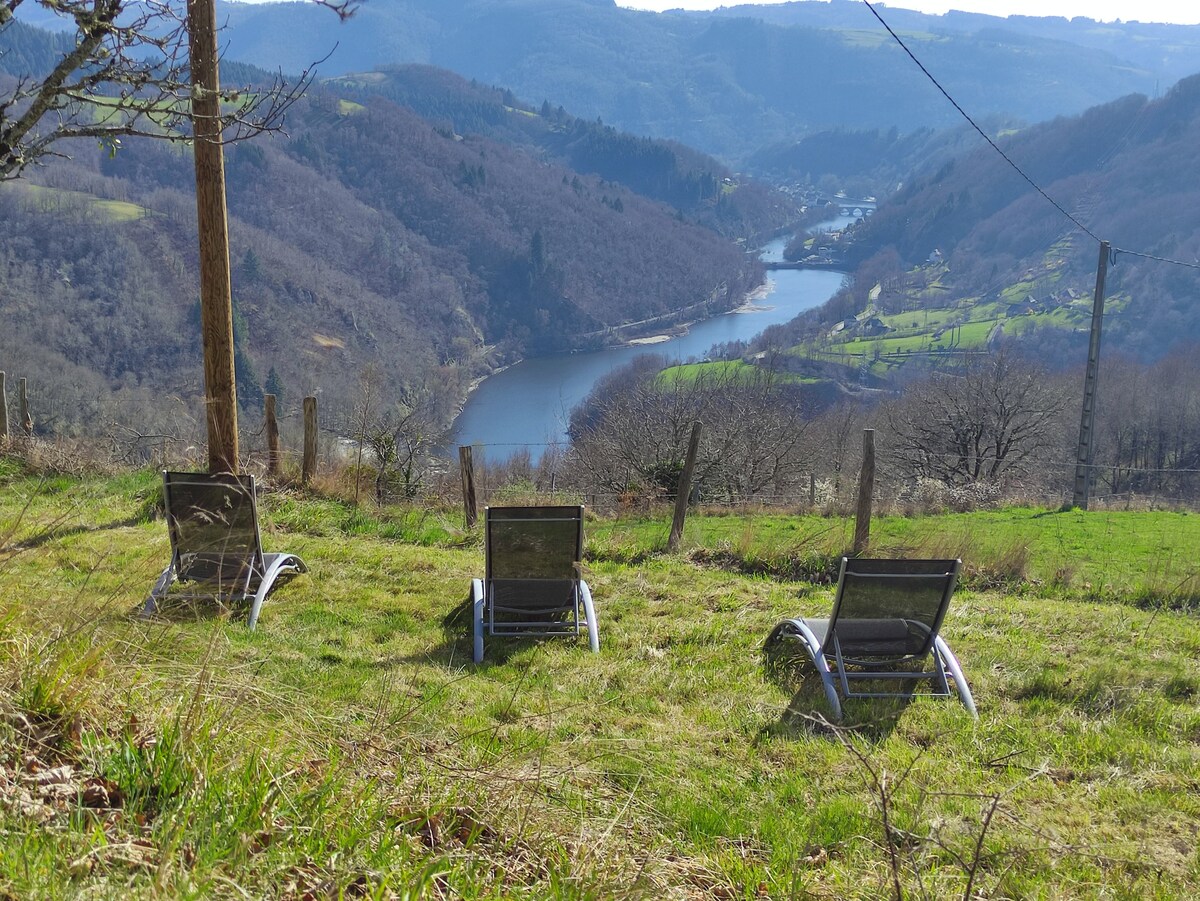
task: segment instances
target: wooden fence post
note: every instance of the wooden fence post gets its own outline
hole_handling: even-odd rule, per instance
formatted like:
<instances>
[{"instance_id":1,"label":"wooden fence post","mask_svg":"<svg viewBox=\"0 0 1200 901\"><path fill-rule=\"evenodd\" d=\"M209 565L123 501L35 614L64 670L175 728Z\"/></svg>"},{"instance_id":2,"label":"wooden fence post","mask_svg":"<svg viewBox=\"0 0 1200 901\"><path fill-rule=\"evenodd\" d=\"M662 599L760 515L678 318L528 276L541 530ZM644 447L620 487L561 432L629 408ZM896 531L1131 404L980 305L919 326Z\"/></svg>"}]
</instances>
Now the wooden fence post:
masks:
<instances>
[{"instance_id":1,"label":"wooden fence post","mask_svg":"<svg viewBox=\"0 0 1200 901\"><path fill-rule=\"evenodd\" d=\"M277 477L279 473L281 457L278 426L276 410L276 394L264 394L264 408L265 428L267 444L267 474L272 477Z\"/></svg>"},{"instance_id":2,"label":"wooden fence post","mask_svg":"<svg viewBox=\"0 0 1200 901\"><path fill-rule=\"evenodd\" d=\"M854 539L854 554L862 554L868 547L873 498L873 489L875 470L875 448L874 439L875 433L873 429L865 429L863 435L863 459L860 475Z\"/></svg>"},{"instance_id":3,"label":"wooden fence post","mask_svg":"<svg viewBox=\"0 0 1200 901\"><path fill-rule=\"evenodd\" d=\"M478 515L477 506L477 496L474 477L472 448L468 446L459 446L460 471L466 528L472 528L476 524Z\"/></svg>"},{"instance_id":4,"label":"wooden fence post","mask_svg":"<svg viewBox=\"0 0 1200 901\"><path fill-rule=\"evenodd\" d=\"M32 436L33 430L33 422L31 417L28 399L27 384L27 379L23 377L19 379L19 423L22 430L27 437Z\"/></svg>"},{"instance_id":5,"label":"wooden fence post","mask_svg":"<svg viewBox=\"0 0 1200 901\"><path fill-rule=\"evenodd\" d=\"M317 413L317 400L315 396L306 396L303 401L304 435L304 443L301 480L304 485L308 485L315 473L317 459L317 442L318 436Z\"/></svg>"},{"instance_id":6,"label":"wooden fence post","mask_svg":"<svg viewBox=\"0 0 1200 901\"><path fill-rule=\"evenodd\" d=\"M0 370L0 442L8 441L9 433L7 402L5 382L5 373Z\"/></svg>"},{"instance_id":7,"label":"wooden fence post","mask_svg":"<svg viewBox=\"0 0 1200 901\"><path fill-rule=\"evenodd\" d=\"M682 538L691 486L702 429L701 421L693 422L685 463L680 477L672 526L668 542L668 551L672 552L676 551Z\"/></svg>"}]
</instances>

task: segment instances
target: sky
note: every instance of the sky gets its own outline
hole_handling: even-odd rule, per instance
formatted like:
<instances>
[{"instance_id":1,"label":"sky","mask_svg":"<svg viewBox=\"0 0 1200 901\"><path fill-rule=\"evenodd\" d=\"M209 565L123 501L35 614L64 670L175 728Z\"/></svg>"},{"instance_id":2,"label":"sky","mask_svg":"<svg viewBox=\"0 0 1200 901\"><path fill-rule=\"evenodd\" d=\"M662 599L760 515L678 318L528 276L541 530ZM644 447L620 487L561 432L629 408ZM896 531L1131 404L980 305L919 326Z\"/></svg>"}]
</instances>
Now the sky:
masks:
<instances>
[{"instance_id":1,"label":"sky","mask_svg":"<svg viewBox=\"0 0 1200 901\"><path fill-rule=\"evenodd\" d=\"M1200 0L893 0L882 5L916 10L940 15L950 9L1001 16L1016 15L1076 17L1083 16L1099 21L1114 21L1167 22L1179 24L1200 24ZM641 9L663 10L684 8L698 10L737 5L757 0L726 0L720 3L709 0L617 0L618 5Z\"/></svg>"}]
</instances>

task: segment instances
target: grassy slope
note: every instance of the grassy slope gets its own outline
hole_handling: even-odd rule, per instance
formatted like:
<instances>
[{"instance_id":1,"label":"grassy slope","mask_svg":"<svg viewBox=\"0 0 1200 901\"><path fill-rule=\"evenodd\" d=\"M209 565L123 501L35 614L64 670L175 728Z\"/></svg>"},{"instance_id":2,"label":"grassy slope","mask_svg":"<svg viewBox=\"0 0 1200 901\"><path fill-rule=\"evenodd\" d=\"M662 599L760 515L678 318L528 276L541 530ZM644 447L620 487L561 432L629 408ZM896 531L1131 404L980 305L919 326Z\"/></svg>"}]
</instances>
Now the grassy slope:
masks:
<instances>
[{"instance_id":1,"label":"grassy slope","mask_svg":"<svg viewBox=\"0 0 1200 901\"><path fill-rule=\"evenodd\" d=\"M269 599L257 632L200 610L150 624L132 616L168 555L165 528L145 515L153 507L154 475L36 481L0 468L0 896L191 897L213 896L334 897L461 894L467 897L876 897L893 892L888 834L905 892L962 896L982 823L994 805L972 891L1004 897L1186 897L1200 875L1197 854L1200 630L1193 615L1147 604L1188 578L1199 519L1178 514L1048 514L1029 510L876 522L877 541L886 548L961 553L972 570L944 630L971 678L982 718L974 724L958 704L919 700L904 710L863 703L849 711L856 732L840 737L804 718L821 710L820 691L794 673L764 674L759 647L778 618L828 611L830 587L751 571L824 570L849 533L841 519L711 516L689 522L690 555L661 555L667 520L603 521L591 525L588 577L599 605L602 652L593 658L581 643L494 643L483 666L472 667L464 629L442 624L483 564L477 537L457 533L453 517L421 512L381 525L328 502L275 493L264 498L267 547L301 553L312 569ZM891 833L884 833L880 808L886 794ZM1022 568L1046 581L1019 580Z\"/></svg>"}]
</instances>

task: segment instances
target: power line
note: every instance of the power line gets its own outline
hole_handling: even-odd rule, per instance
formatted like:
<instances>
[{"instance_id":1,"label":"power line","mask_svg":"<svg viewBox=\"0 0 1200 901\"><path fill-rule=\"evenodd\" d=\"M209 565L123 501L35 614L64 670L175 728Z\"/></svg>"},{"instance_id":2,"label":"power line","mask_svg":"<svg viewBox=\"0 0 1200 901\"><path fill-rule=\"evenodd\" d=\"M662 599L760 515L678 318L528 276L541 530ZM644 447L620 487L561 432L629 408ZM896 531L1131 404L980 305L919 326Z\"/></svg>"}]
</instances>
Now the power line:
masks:
<instances>
[{"instance_id":1,"label":"power line","mask_svg":"<svg viewBox=\"0 0 1200 901\"><path fill-rule=\"evenodd\" d=\"M1113 248L1112 256L1115 263L1116 254L1124 254L1141 258L1153 261L1166 263L1180 266L1196 270L1200 270L1200 263L1193 262L1191 263L1174 259L1162 257L1142 252L1128 250L1121 248Z\"/></svg>"},{"instance_id":2,"label":"power line","mask_svg":"<svg viewBox=\"0 0 1200 901\"><path fill-rule=\"evenodd\" d=\"M974 120L938 81L876 10L868 0L862 0L876 18L931 82L985 141L1031 186L1066 218L1097 242L1102 241L1099 237L1063 207L1034 181Z\"/></svg>"},{"instance_id":3,"label":"power line","mask_svg":"<svg viewBox=\"0 0 1200 901\"><path fill-rule=\"evenodd\" d=\"M971 126L1014 171L1068 220L1098 243L1103 243L1102 239L1052 197L1001 148L974 120L942 85L876 10L869 0L862 1L896 42L929 80ZM1190 262L1114 247L1112 254L1114 261L1118 252L1158 262L1176 265L1195 270L1200 270L1200 263Z\"/></svg>"}]
</instances>

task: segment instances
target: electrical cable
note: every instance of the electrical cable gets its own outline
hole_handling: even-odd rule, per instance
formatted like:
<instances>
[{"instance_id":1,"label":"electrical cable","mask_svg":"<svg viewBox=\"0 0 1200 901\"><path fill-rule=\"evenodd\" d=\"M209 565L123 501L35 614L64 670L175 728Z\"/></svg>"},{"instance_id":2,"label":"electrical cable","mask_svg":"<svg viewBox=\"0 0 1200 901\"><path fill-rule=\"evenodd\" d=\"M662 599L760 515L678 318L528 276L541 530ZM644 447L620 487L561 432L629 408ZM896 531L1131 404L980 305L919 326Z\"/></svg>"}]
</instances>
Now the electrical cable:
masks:
<instances>
[{"instance_id":1,"label":"electrical cable","mask_svg":"<svg viewBox=\"0 0 1200 901\"><path fill-rule=\"evenodd\" d=\"M1069 221L1098 243L1104 243L1102 239L1052 197L1003 150L974 120L940 83L877 11L869 0L861 0L874 16L928 79L971 126L1014 171ZM1125 249L1112 247L1113 258L1118 252L1154 261L1200 270L1200 263L1188 262Z\"/></svg>"}]
</instances>

